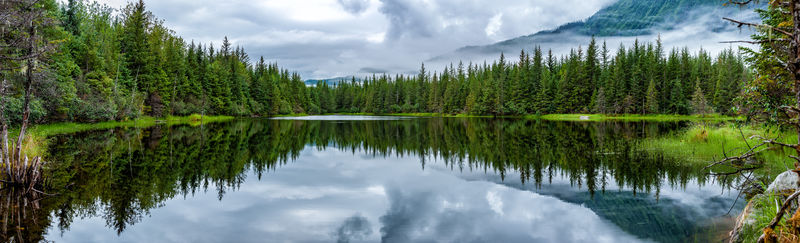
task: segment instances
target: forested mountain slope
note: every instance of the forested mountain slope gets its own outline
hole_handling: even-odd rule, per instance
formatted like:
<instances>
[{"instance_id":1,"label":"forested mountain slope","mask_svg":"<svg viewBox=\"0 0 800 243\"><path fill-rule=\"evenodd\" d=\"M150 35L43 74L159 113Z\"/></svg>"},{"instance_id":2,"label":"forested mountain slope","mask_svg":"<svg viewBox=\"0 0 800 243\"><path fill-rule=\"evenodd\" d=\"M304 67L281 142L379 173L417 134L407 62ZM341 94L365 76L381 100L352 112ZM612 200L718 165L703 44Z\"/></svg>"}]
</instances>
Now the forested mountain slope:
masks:
<instances>
[{"instance_id":1,"label":"forested mountain slope","mask_svg":"<svg viewBox=\"0 0 800 243\"><path fill-rule=\"evenodd\" d=\"M576 32L586 35L605 36L631 36L652 34L653 28L668 30L675 28L675 26L694 20L697 16L692 10L703 9L710 9L705 14L721 16L732 9L721 8L726 1L716 0L621 0L608 7L603 9L585 21L574 25L567 25L577 30Z\"/></svg>"},{"instance_id":2,"label":"forested mountain slope","mask_svg":"<svg viewBox=\"0 0 800 243\"><path fill-rule=\"evenodd\" d=\"M745 9L738 7L724 5L728 1L718 0L620 0L615 3L602 9L592 16L583 21L568 23L551 30L542 31L529 35L502 41L489 45L461 47L452 53L444 54L429 61L451 61L455 59L467 59L473 55L483 59L487 55L497 55L501 52L516 52L522 49L530 50L534 46L542 46L549 49L568 49L578 44L587 42L590 37L595 36L602 39L625 38L623 37L650 39L655 35L676 30L689 25L697 25L691 31L714 33L730 32L745 36L749 35L721 19L727 16L743 17L747 19L756 18L751 9ZM679 38L687 42L689 38L697 38L687 31L681 31L690 36ZM705 39L708 45L719 44L713 40ZM684 43L675 44L686 45Z\"/></svg>"}]
</instances>

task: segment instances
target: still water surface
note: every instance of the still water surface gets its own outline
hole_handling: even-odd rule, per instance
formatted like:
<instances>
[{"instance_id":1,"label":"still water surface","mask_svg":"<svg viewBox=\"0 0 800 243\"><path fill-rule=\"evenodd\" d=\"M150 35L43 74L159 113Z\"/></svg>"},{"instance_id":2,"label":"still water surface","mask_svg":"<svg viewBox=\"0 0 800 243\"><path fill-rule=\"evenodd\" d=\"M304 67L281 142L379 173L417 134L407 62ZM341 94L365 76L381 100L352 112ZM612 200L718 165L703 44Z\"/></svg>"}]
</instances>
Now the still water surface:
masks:
<instances>
[{"instance_id":1,"label":"still water surface","mask_svg":"<svg viewBox=\"0 0 800 243\"><path fill-rule=\"evenodd\" d=\"M4 211L22 211L29 216L5 221L24 230L3 231L3 239L45 240L59 242L676 242L709 241L721 239L732 222L726 216L738 194L729 187L731 182L708 176L699 167L685 165L679 161L639 147L636 141L674 131L687 124L669 123L580 123L493 119L419 118L330 116L293 118L240 120L199 126L159 126L145 129L127 128L59 136L51 140L51 161L60 161L52 184L67 186L58 196L43 198L36 209L4 207Z\"/></svg>"}]
</instances>

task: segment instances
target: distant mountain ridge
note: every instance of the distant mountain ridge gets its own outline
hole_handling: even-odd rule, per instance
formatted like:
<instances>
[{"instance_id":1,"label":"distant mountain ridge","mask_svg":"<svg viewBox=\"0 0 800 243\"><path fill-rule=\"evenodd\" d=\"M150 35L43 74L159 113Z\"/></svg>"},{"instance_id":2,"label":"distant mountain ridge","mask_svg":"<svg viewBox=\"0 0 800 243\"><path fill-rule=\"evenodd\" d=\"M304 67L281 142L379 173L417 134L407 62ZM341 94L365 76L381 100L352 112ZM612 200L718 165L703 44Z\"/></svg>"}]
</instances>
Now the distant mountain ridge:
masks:
<instances>
[{"instance_id":1,"label":"distant mountain ridge","mask_svg":"<svg viewBox=\"0 0 800 243\"><path fill-rule=\"evenodd\" d=\"M345 77L340 77L325 79L313 79L305 80L305 84L308 86L315 86L320 83L326 83L329 85L336 85L343 82L351 82L354 78L354 76L349 76ZM356 83L357 82L361 82L361 78L355 78Z\"/></svg>"},{"instance_id":2,"label":"distant mountain ridge","mask_svg":"<svg viewBox=\"0 0 800 243\"><path fill-rule=\"evenodd\" d=\"M606 36L633 36L651 34L651 29L665 23L672 23L679 24L685 21L691 21L691 11L700 8L709 7L715 11L720 12L725 12L723 5L728 1L720 0L621 0L601 10L586 20L578 23L575 27L579 27L578 32L585 35ZM663 26L665 30L669 30L671 26Z\"/></svg>"},{"instance_id":3,"label":"distant mountain ridge","mask_svg":"<svg viewBox=\"0 0 800 243\"><path fill-rule=\"evenodd\" d=\"M615 3L604 8L585 20L565 24L555 29L543 31L483 46L468 46L457 49L454 54L464 53L493 54L501 52L518 51L522 47L527 47L535 43L562 43L576 36L583 37L624 37L652 35L654 31L669 31L685 24L700 21L704 17L708 16L720 20L709 23L708 29L713 32L729 31L736 27L724 22L721 18L741 9L733 6L722 7L728 1L722 0L620 0ZM434 58L428 61L442 61L451 59L452 53Z\"/></svg>"}]
</instances>

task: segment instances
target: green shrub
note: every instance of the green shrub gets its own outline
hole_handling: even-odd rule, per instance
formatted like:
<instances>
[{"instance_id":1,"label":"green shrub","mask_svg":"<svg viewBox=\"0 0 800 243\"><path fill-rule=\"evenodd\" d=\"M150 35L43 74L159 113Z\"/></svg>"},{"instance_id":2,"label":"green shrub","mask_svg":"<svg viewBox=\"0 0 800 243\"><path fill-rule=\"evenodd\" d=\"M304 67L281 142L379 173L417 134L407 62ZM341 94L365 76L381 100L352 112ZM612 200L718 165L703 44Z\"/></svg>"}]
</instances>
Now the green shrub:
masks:
<instances>
[{"instance_id":1,"label":"green shrub","mask_svg":"<svg viewBox=\"0 0 800 243\"><path fill-rule=\"evenodd\" d=\"M280 103L278 114L284 115L291 114L292 112L292 108L290 103L284 100L283 99Z\"/></svg>"},{"instance_id":2,"label":"green shrub","mask_svg":"<svg viewBox=\"0 0 800 243\"><path fill-rule=\"evenodd\" d=\"M6 122L13 125L16 124L21 124L22 120L23 108L23 99L14 97L3 97L6 107L5 112ZM40 122L47 114L47 113L42 104L41 100L37 99L33 99L30 104L30 112L29 122L33 123Z\"/></svg>"},{"instance_id":3,"label":"green shrub","mask_svg":"<svg viewBox=\"0 0 800 243\"><path fill-rule=\"evenodd\" d=\"M321 114L321 109L315 104L311 104L309 108L308 114Z\"/></svg>"}]
</instances>

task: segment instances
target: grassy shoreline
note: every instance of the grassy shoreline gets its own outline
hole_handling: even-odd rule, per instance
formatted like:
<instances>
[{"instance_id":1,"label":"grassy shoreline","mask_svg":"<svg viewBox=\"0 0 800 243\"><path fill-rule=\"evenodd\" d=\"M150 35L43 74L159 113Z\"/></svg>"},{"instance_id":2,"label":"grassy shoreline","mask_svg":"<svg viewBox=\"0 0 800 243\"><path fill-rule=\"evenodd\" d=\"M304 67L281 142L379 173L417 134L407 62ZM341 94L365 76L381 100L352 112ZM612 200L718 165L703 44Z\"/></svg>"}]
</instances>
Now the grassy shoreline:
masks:
<instances>
[{"instance_id":1,"label":"grassy shoreline","mask_svg":"<svg viewBox=\"0 0 800 243\"><path fill-rule=\"evenodd\" d=\"M111 121L95 123L82 123L68 122L45 124L39 124L31 126L26 134L23 152L30 156L40 156L45 155L49 136L77 133L87 131L100 130L124 127L147 128L158 124L175 125L181 125L185 124L192 125L198 125L202 123L209 123L233 120L235 118L231 116L202 116L196 115L184 116L180 117L174 116L170 116L162 118L146 117L142 117L138 119L126 121ZM18 136L19 130L16 128L9 131L9 139L14 142Z\"/></svg>"},{"instance_id":2,"label":"grassy shoreline","mask_svg":"<svg viewBox=\"0 0 800 243\"><path fill-rule=\"evenodd\" d=\"M30 130L30 134L37 136L48 136L75 133L86 131L108 129L120 127L132 127L145 128L159 124L176 125L181 125L185 124L192 125L198 125L201 123L207 123L231 120L235 118L231 116L209 116L191 115L189 116L170 116L162 118L144 117L133 120L125 121L111 121L95 123L81 123L69 122L34 125Z\"/></svg>"},{"instance_id":3,"label":"grassy shoreline","mask_svg":"<svg viewBox=\"0 0 800 243\"><path fill-rule=\"evenodd\" d=\"M539 120L558 121L579 121L590 122L613 121L649 121L658 122L681 121L727 121L742 120L742 117L732 117L713 114L704 116L694 115L666 115L662 114L654 115L640 115L636 114L618 115L592 114L556 114L542 115L500 116L482 115L460 114L430 113L328 113L320 115L342 115L365 116L393 116L416 117L434 117L457 118L511 118ZM289 114L285 115L277 115L273 117L299 117L312 116L308 114Z\"/></svg>"},{"instance_id":4,"label":"grassy shoreline","mask_svg":"<svg viewBox=\"0 0 800 243\"><path fill-rule=\"evenodd\" d=\"M26 141L27 150L34 154L44 154L43 148L46 147L47 139L50 136L75 133L87 131L109 129L121 127L147 128L158 124L175 125L187 124L194 125L204 123L228 121L236 118L231 116L202 116L195 114L190 116L176 117L171 116L162 118L144 117L135 120L123 121L113 121L93 123L81 123L69 122L33 125L30 129ZM631 122L640 121L665 122L678 121L732 121L742 118L715 115L703 116L669 115L622 115L584 114L563 114L512 116L495 116L460 114L426 113L393 113L389 114L367 113L328 113L323 115L345 115L378 116L427 117L462 118L507 118L558 121L569 121L592 122L615 121ZM705 145L687 144L682 142L668 141L669 137L655 141L663 144L654 144L653 140L649 143L654 146L660 146L666 151L684 151L676 148L687 146L694 148L713 147L720 144ZM272 117L297 117L312 116L308 114L290 114L286 115L277 115ZM11 137L15 137L14 133L19 131L11 131ZM708 149L702 151L712 151Z\"/></svg>"},{"instance_id":5,"label":"grassy shoreline","mask_svg":"<svg viewBox=\"0 0 800 243\"><path fill-rule=\"evenodd\" d=\"M619 115L591 114L549 114L551 115L535 116L526 116L526 118L540 119L554 121L652 121L656 122L679 121L726 121L741 120L741 117L733 117L717 115L716 114L703 116L697 115L666 115L662 114L646 115L633 114Z\"/></svg>"},{"instance_id":6,"label":"grassy shoreline","mask_svg":"<svg viewBox=\"0 0 800 243\"><path fill-rule=\"evenodd\" d=\"M644 139L640 145L647 150L662 152L666 155L681 158L691 164L704 165L723 158L724 154L732 156L746 152L750 147L760 143L758 136L788 143L792 141L797 141L797 134L792 132L784 131L774 128L752 125L738 127L734 124L700 124L665 135L654 138ZM787 161L786 151L777 147L771 147L768 151L758 157L765 165L766 173L784 172Z\"/></svg>"}]
</instances>

